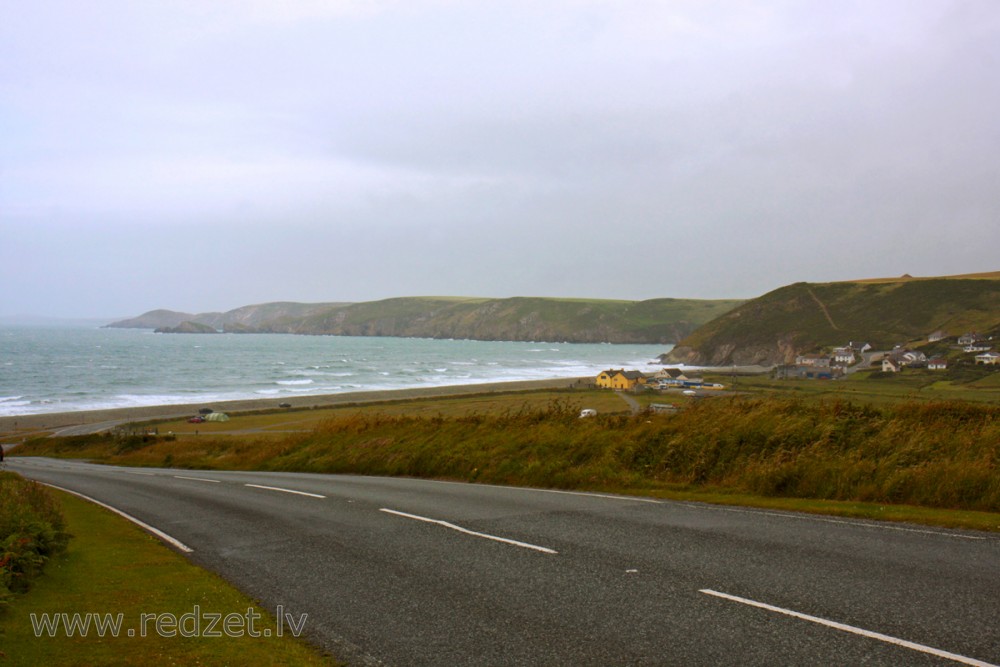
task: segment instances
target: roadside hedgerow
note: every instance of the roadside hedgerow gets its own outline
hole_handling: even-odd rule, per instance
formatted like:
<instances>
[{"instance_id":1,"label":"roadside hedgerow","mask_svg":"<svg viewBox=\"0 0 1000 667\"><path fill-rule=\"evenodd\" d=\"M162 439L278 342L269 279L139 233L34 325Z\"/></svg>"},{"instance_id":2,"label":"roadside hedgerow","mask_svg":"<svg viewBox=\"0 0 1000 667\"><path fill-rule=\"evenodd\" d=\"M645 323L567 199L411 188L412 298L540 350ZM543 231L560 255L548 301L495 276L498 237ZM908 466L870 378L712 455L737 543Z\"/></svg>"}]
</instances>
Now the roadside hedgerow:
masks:
<instances>
[{"instance_id":1,"label":"roadside hedgerow","mask_svg":"<svg viewBox=\"0 0 1000 667\"><path fill-rule=\"evenodd\" d=\"M12 472L0 472L0 605L13 593L27 590L32 579L39 575L46 561L53 555L65 549L69 539L62 513L53 494L41 484L27 480Z\"/></svg>"}]
</instances>

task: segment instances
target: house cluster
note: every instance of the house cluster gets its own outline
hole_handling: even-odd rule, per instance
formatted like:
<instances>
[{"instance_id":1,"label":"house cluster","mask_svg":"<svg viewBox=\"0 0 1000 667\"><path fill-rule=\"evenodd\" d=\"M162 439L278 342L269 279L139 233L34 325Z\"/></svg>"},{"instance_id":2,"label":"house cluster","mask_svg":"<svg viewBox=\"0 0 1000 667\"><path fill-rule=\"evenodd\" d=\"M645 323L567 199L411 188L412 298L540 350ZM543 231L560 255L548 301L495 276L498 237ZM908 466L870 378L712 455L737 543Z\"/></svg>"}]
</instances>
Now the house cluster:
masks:
<instances>
[{"instance_id":1,"label":"house cluster","mask_svg":"<svg viewBox=\"0 0 1000 667\"><path fill-rule=\"evenodd\" d=\"M969 353L976 353L975 360L977 364L994 365L1000 365L1000 354L993 350L991 340L984 337L977 333L971 332L959 337L957 342L964 352Z\"/></svg>"},{"instance_id":2,"label":"house cluster","mask_svg":"<svg viewBox=\"0 0 1000 667\"><path fill-rule=\"evenodd\" d=\"M723 385L716 383L706 383L703 379L686 375L680 368L664 368L654 374L646 374L636 370L610 369L602 371L596 378L595 383L597 387L619 390L630 390L653 389L659 390L676 389L724 389Z\"/></svg>"},{"instance_id":3,"label":"house cluster","mask_svg":"<svg viewBox=\"0 0 1000 667\"><path fill-rule=\"evenodd\" d=\"M939 356L928 358L924 352L899 345L886 352L873 352L870 343L852 341L845 346L833 348L830 353L798 355L794 364L780 366L775 369L775 376L782 379L832 379L840 377L848 372L848 368L874 367L886 372L899 372L905 368L925 368L931 370L947 370L949 361ZM968 333L958 337L956 348L966 353L976 353L975 364L1000 365L1000 355L992 349L991 341L976 333ZM928 336L928 342L938 342L947 338L946 332L938 331Z\"/></svg>"},{"instance_id":4,"label":"house cluster","mask_svg":"<svg viewBox=\"0 0 1000 667\"><path fill-rule=\"evenodd\" d=\"M882 357L882 372L898 372L907 367L916 368L926 368L934 370L947 370L947 360L938 356L929 361L925 353L898 346Z\"/></svg>"},{"instance_id":5,"label":"house cluster","mask_svg":"<svg viewBox=\"0 0 1000 667\"><path fill-rule=\"evenodd\" d=\"M956 341L956 348L967 354L975 354L974 360L976 364L989 365L1000 365L1000 354L993 350L992 337L988 338L976 332L969 332L958 337ZM923 360L925 367L931 370L945 370L948 366L947 360L941 357ZM929 337L929 342L934 342L942 340L948 336L942 332L936 332ZM918 360L911 365L919 367L922 360ZM883 360L883 370L893 370L887 367Z\"/></svg>"},{"instance_id":6,"label":"house cluster","mask_svg":"<svg viewBox=\"0 0 1000 667\"><path fill-rule=\"evenodd\" d=\"M778 366L775 370L776 377L780 379L832 379L837 378L845 374L847 368L855 365L864 359L864 354L871 351L872 347L869 343L852 341L846 345L834 348L831 353L821 354L802 354L797 356L794 364Z\"/></svg>"}]
</instances>

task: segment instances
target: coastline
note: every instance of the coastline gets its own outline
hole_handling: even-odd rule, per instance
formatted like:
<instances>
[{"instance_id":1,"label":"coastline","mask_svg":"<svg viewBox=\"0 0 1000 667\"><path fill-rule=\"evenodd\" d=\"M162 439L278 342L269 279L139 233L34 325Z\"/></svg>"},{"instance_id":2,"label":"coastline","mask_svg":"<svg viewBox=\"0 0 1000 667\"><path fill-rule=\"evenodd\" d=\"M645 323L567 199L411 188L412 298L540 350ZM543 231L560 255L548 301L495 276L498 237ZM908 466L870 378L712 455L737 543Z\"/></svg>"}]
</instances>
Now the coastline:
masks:
<instances>
[{"instance_id":1,"label":"coastline","mask_svg":"<svg viewBox=\"0 0 1000 667\"><path fill-rule=\"evenodd\" d=\"M372 390L320 395L308 395L290 398L261 398L203 403L158 405L18 415L0 417L0 438L40 431L47 431L114 422L143 421L186 417L195 414L200 408L209 407L222 412L242 412L258 410L280 409L279 403L289 403L293 409L336 406L345 404L465 395L471 394L579 387L583 383L592 383L592 377L571 378L559 377L546 379L425 387L389 390Z\"/></svg>"}]
</instances>

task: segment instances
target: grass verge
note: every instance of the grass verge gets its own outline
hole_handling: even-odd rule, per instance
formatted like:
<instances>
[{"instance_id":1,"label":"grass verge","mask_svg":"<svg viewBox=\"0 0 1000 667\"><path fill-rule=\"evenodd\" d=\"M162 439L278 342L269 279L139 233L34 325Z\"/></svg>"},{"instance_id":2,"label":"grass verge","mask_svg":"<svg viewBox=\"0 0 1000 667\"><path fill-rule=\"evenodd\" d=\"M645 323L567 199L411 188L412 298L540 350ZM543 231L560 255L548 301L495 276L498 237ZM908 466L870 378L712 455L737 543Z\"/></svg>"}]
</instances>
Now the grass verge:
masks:
<instances>
[{"instance_id":1,"label":"grass verge","mask_svg":"<svg viewBox=\"0 0 1000 667\"><path fill-rule=\"evenodd\" d=\"M95 505L69 495L56 492L69 528L74 536L64 554L53 557L46 566L45 575L35 580L31 592L15 597L0 617L0 664L6 666L146 665L161 664L194 665L327 665L334 664L301 641L289 636L249 637L249 622L244 622L244 636L198 637L179 636L182 630L190 634L193 624L174 626L174 636L160 636L154 620L146 622L146 637L141 636L141 614L157 614L166 621L161 630L170 635L169 613L177 620L192 612L248 615L261 614L254 622L255 632L278 627L273 616L215 575L198 568L132 524ZM120 636L98 636L95 624L85 636L68 636L61 626L55 636L36 637L31 615L52 614L122 614ZM136 636L127 636L130 628Z\"/></svg>"}]
</instances>

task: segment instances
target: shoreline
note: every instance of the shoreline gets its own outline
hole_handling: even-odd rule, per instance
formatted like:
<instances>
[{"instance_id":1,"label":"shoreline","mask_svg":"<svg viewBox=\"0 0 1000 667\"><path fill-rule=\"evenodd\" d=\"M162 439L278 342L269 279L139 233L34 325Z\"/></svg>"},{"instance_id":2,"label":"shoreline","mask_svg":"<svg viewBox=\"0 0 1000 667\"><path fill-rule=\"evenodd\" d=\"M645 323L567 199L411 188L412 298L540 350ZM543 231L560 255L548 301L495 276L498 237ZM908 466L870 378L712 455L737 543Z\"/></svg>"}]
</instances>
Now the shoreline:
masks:
<instances>
[{"instance_id":1,"label":"shoreline","mask_svg":"<svg viewBox=\"0 0 1000 667\"><path fill-rule=\"evenodd\" d=\"M592 383L593 377L563 377L535 380L512 381L385 390L366 390L333 394L275 398L258 398L202 403L156 405L30 414L0 417L0 437L111 422L145 421L193 416L201 408L210 407L219 412L244 412L258 410L280 410L279 403L289 403L293 409L328 407L347 404L467 395L471 394L580 387Z\"/></svg>"}]
</instances>

